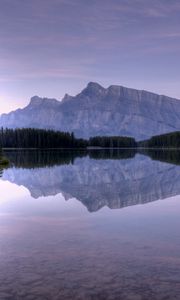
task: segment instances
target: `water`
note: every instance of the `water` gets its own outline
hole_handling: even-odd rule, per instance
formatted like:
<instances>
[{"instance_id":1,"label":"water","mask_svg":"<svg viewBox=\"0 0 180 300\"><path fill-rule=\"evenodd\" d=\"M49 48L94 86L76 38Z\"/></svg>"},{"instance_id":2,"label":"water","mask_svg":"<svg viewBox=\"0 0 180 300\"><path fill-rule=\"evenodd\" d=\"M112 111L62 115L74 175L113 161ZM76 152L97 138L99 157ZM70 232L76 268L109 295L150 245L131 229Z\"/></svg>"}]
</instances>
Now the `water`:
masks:
<instances>
[{"instance_id":1,"label":"water","mask_svg":"<svg viewBox=\"0 0 180 300\"><path fill-rule=\"evenodd\" d=\"M180 237L179 233L180 223L180 171L178 151L149 151L138 153L134 151L126 150L122 151L94 151L87 153L52 151L10 151L6 153L12 164L1 172L0 184L0 300L10 300L83 299L112 299L133 300L180 299Z\"/></svg>"}]
</instances>

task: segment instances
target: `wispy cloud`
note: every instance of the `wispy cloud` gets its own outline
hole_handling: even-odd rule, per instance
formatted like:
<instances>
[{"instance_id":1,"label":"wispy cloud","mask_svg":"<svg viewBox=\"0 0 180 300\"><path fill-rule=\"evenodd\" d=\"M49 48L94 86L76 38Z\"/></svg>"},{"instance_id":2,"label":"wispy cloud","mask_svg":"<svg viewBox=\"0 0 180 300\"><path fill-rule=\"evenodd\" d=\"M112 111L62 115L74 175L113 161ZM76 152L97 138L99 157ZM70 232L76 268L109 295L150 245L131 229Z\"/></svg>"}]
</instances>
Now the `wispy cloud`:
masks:
<instances>
[{"instance_id":1,"label":"wispy cloud","mask_svg":"<svg viewBox=\"0 0 180 300\"><path fill-rule=\"evenodd\" d=\"M56 91L60 81L69 82L73 85L75 81L82 82L88 79L104 78L108 79L123 78L125 71L131 79L132 71L140 81L146 72L149 81L154 81L153 76L148 74L146 70L154 68L153 72L170 69L169 61L178 66L180 46L180 4L179 0L97 0L86 1L82 0L33 0L29 1L15 0L0 0L0 82L4 83L13 82L22 82L22 89L29 90L28 82L32 81L37 84L51 78L57 82ZM178 76L178 68L170 76ZM11 87L8 92L11 93Z\"/></svg>"}]
</instances>

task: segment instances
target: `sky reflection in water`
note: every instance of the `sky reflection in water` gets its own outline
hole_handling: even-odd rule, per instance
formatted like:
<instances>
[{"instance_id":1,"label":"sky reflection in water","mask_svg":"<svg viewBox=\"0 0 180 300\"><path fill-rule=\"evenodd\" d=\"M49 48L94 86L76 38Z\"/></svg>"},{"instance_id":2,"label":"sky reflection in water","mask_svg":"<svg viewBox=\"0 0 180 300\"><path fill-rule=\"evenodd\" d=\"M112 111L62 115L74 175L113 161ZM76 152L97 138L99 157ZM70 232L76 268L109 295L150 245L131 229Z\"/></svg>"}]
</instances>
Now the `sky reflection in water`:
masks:
<instances>
[{"instance_id":1,"label":"sky reflection in water","mask_svg":"<svg viewBox=\"0 0 180 300\"><path fill-rule=\"evenodd\" d=\"M180 241L179 234L180 222L179 213L180 209L179 166L159 161L152 161L149 157L138 154L133 158L118 160L111 159L101 160L84 157L75 159L73 164L63 164L30 169L20 165L4 170L0 185L0 299L144 299L179 299L180 289ZM141 206L135 204L150 202Z\"/></svg>"}]
</instances>

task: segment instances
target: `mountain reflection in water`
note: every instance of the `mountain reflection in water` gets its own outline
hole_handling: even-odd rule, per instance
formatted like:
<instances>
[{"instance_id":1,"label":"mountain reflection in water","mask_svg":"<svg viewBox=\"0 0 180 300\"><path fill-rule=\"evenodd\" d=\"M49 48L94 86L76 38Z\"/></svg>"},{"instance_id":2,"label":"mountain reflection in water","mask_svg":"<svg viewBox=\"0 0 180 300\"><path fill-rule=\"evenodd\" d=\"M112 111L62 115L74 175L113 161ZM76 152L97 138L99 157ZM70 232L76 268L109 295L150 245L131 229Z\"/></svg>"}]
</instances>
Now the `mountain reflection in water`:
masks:
<instances>
[{"instance_id":1,"label":"mountain reflection in water","mask_svg":"<svg viewBox=\"0 0 180 300\"><path fill-rule=\"evenodd\" d=\"M10 159L10 166L4 170L0 182L0 299L5 300L103 300L178 300L180 293L180 240L179 236L180 220L179 216L180 206L180 197L167 198L180 194L180 178L179 151L139 150L140 152L124 149L123 151L115 150L101 150L65 152L57 150L53 151L44 150L18 151L6 151L5 155ZM146 205L136 205L166 198L166 200L153 202ZM117 209L128 206L128 209ZM106 206L115 210L110 210Z\"/></svg>"},{"instance_id":2,"label":"mountain reflection in water","mask_svg":"<svg viewBox=\"0 0 180 300\"><path fill-rule=\"evenodd\" d=\"M115 209L138 204L142 204L166 198L180 194L179 151L171 150L161 151L157 150L141 150L139 154L134 150L125 149L121 150L113 150L71 151L50 150L30 151L26 150L20 151L7 151L6 154L11 162L11 167L4 171L2 179L26 187L30 192L33 198L54 195L62 193L66 200L74 197L87 207L89 212L94 212L107 205L110 209Z\"/></svg>"}]
</instances>

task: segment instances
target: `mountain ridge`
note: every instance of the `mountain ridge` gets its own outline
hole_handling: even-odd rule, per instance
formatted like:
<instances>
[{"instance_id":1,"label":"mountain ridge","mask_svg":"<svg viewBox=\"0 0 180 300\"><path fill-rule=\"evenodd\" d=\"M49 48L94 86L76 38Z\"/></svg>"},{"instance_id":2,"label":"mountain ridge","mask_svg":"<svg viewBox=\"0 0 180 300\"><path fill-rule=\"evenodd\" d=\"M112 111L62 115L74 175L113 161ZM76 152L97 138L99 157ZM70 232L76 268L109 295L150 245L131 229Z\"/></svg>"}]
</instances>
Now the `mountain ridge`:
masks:
<instances>
[{"instance_id":1,"label":"mountain ridge","mask_svg":"<svg viewBox=\"0 0 180 300\"><path fill-rule=\"evenodd\" d=\"M177 99L143 90L138 90L116 85L110 85L107 89L95 82L89 82L87 86L76 96L65 95L61 101L56 99L36 96L32 97L28 105L21 109L18 109L7 114L0 115L0 126L11 128L32 127L65 131L74 132L76 136L86 138L97 135L118 135L135 137L137 140L149 138L154 135L161 134L177 130L180 130L180 101Z\"/></svg>"},{"instance_id":2,"label":"mountain ridge","mask_svg":"<svg viewBox=\"0 0 180 300\"><path fill-rule=\"evenodd\" d=\"M89 157L78 157L74 159L73 164L69 163L68 164L56 165L50 167L46 165L30 168L25 166L24 162L28 162L28 157L23 159L23 165L17 156L18 167L14 166L4 170L2 180L8 181L17 185L22 186L28 189L32 197L36 199L43 196L44 197L55 195L62 193L66 201L72 198L78 199L90 212L95 212L106 206L112 209L118 209L134 205L143 204L179 195L180 191L179 179L180 180L179 166L163 162L152 160L148 157L137 153L133 158L113 160L115 159L92 159ZM29 158L32 158L35 153L32 153Z\"/></svg>"}]
</instances>

